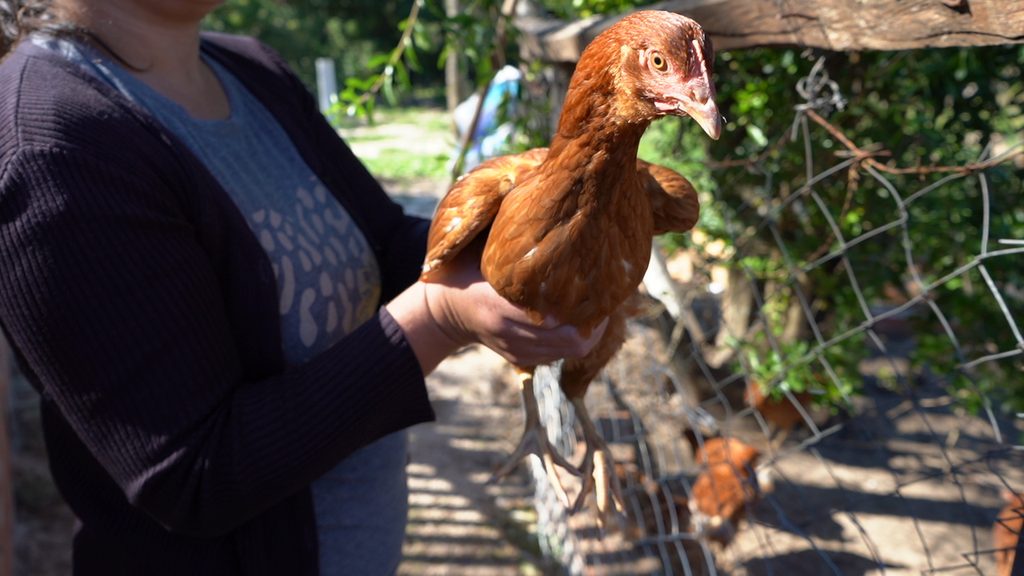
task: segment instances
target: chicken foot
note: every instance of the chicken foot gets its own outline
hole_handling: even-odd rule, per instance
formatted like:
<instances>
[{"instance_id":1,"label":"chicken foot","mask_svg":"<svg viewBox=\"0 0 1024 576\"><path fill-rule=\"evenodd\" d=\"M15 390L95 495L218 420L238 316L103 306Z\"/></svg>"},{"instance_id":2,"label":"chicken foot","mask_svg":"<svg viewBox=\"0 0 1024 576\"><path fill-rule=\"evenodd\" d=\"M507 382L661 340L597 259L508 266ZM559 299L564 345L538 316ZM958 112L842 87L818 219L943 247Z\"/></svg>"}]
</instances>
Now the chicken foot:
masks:
<instances>
[{"instance_id":1,"label":"chicken foot","mask_svg":"<svg viewBox=\"0 0 1024 576\"><path fill-rule=\"evenodd\" d=\"M575 467L552 446L548 438L547 431L540 418L538 403L534 392L533 379L533 370L516 367L516 375L520 385L525 415L524 431L518 446L501 467L496 470L489 481L493 483L511 473L521 461L531 454L539 457L546 472L552 488L563 506L569 507L570 502L567 494L556 471L555 466L561 467L575 476L581 475L580 471Z\"/></svg>"},{"instance_id":2,"label":"chicken foot","mask_svg":"<svg viewBox=\"0 0 1024 576\"><path fill-rule=\"evenodd\" d=\"M597 518L599 527L604 528L613 505L617 513L625 511L624 502L619 481L614 469L614 462L610 449L597 430L587 410L582 397L571 397L570 401L575 409L576 416L582 429L587 449L580 467L583 477L583 486L572 508L573 514L581 509L588 493L593 489L598 512Z\"/></svg>"}]
</instances>

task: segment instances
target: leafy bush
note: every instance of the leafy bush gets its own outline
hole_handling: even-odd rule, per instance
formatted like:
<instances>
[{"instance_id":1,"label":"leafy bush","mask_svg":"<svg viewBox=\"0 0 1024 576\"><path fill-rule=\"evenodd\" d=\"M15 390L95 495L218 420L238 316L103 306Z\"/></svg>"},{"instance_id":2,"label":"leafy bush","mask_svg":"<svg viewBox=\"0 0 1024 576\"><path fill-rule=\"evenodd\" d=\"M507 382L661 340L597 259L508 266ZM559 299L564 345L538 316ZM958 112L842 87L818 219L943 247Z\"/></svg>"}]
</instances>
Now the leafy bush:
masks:
<instances>
[{"instance_id":1,"label":"leafy bush","mask_svg":"<svg viewBox=\"0 0 1024 576\"><path fill-rule=\"evenodd\" d=\"M315 86L315 58L328 57L335 60L340 85L357 91L372 84L374 75L383 72L384 62L403 35L401 24L409 14L414 0L303 0L287 3L276 0L229 0L206 19L205 26L209 29L255 36L278 50L311 89ZM425 19L410 40L418 50L408 52L413 59L419 54L431 62L435 61L441 48L440 38ZM395 70L404 86L411 86L410 72L421 74L415 79L418 85L443 86L443 73L434 65L419 67L415 60L410 66Z\"/></svg>"}]
</instances>

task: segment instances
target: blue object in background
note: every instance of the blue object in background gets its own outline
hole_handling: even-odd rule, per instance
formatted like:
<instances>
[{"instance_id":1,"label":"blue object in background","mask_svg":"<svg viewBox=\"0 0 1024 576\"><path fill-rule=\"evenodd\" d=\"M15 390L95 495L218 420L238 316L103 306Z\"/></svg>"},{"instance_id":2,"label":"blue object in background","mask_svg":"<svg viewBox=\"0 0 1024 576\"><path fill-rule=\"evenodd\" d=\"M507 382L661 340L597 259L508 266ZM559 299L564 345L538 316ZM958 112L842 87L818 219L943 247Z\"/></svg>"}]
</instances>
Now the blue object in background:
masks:
<instances>
[{"instance_id":1,"label":"blue object in background","mask_svg":"<svg viewBox=\"0 0 1024 576\"><path fill-rule=\"evenodd\" d=\"M488 158L503 154L507 149L514 132L514 124L510 121L500 123L499 113L503 106L507 106L506 118L514 116L522 78L521 72L515 67L506 65L497 72L485 96L478 123L464 161L463 168L466 172ZM453 114L460 141L469 128L478 103L479 95L473 94L457 106ZM459 152L456 150L451 161L453 165Z\"/></svg>"}]
</instances>

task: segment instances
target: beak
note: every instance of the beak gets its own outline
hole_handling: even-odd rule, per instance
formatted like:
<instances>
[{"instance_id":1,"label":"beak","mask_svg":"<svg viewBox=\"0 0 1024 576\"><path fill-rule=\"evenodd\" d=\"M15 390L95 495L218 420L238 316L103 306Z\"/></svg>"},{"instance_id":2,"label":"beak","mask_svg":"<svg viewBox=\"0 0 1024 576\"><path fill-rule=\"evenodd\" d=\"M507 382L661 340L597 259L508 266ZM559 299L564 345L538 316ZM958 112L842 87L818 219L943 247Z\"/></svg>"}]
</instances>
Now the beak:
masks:
<instances>
[{"instance_id":1,"label":"beak","mask_svg":"<svg viewBox=\"0 0 1024 576\"><path fill-rule=\"evenodd\" d=\"M721 133L721 116L717 105L714 99L714 89L707 83L698 79L689 81L684 89L678 93L668 94L655 101L656 108L660 113L691 117L700 125L710 138L717 140Z\"/></svg>"},{"instance_id":2,"label":"beak","mask_svg":"<svg viewBox=\"0 0 1024 576\"><path fill-rule=\"evenodd\" d=\"M695 120L712 140L717 140L721 133L721 116L713 95L713 89L702 91L694 91L692 97L682 97L679 105L680 109Z\"/></svg>"},{"instance_id":3,"label":"beak","mask_svg":"<svg viewBox=\"0 0 1024 576\"><path fill-rule=\"evenodd\" d=\"M713 140L720 138L722 122L718 107L715 101L715 88L711 76L710 66L705 58L705 48L695 39L691 41L693 58L691 67L687 74L690 77L683 79L680 90L665 94L665 98L655 104L659 112L692 117Z\"/></svg>"},{"instance_id":4,"label":"beak","mask_svg":"<svg viewBox=\"0 0 1024 576\"><path fill-rule=\"evenodd\" d=\"M700 125L710 138L716 140L720 137L722 122L718 107L714 99L714 87L704 78L696 78L688 81L681 91L663 95L654 102L656 108L660 113L691 117Z\"/></svg>"}]
</instances>

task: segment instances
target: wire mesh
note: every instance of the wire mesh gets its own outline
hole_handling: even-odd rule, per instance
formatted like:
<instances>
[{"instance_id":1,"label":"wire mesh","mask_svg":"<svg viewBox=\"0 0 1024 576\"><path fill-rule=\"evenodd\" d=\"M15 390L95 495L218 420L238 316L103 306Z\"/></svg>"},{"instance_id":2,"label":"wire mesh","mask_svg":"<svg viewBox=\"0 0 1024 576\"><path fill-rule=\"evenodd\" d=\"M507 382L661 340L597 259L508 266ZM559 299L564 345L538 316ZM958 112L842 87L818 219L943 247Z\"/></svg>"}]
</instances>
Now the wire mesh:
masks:
<instances>
[{"instance_id":1,"label":"wire mesh","mask_svg":"<svg viewBox=\"0 0 1024 576\"><path fill-rule=\"evenodd\" d=\"M797 88L805 102L795 107L789 144L802 147L806 178L797 188L782 194L768 164L758 157L730 168L760 173L765 181L747 209L757 211L756 227L723 210L734 261L725 273L733 290L746 290L753 304L741 331L734 332L735 299L708 289L722 273L723 263L710 258L692 258L692 281L659 288L648 274L648 292L672 292L659 321L648 317L633 322L625 348L588 391L587 402L615 456L627 506L621 528L602 534L589 510L570 516L555 496L537 459L531 461L543 548L572 574L998 574L1010 574L1005 555L1017 542L999 541L1000 525L1018 535L1021 512L1013 507L1013 495L1024 488L1023 416L1000 411L977 376L986 367L1010 381L1020 382L1024 343L1022 323L1014 314L1024 302L1023 288L992 273L993 265L1021 268L1024 239L992 237L993 194L987 170L1019 152L1019 145L994 155L990 147L968 169L935 171L931 178L907 179L847 141L849 153L823 165L822 140L843 138L823 117L845 103L819 62ZM694 485L708 469L682 435L685 427L704 437L710 418L714 434L748 443L758 450L756 496L746 498L734 537L725 545L714 537L695 505ZM976 185L982 220L978 242L971 257L940 273L925 272L917 249L921 238L914 211L937 191ZM811 368L821 384L839 392L847 412L821 411L796 390L783 387L780 402L794 415L791 430L781 430L771 411L750 400L748 386L764 375L740 352L754 337L783 363L770 385L778 384L797 371ZM771 241L789 278L785 287L804 326L806 345L794 355L771 326L779 321L769 312L778 294L737 257L754 236ZM850 235L836 219L845 209L818 191L823 182L846 176L878 191L875 200L891 203L891 221ZM572 409L558 388L556 368L539 370L534 383L551 441L571 459L580 455ZM958 317L944 309L943 294L965 290L993 302L1002 319L987 329L1002 336L986 343L965 341L958 331ZM867 286L860 250L882 243L896 250L903 260L899 276L889 280L907 289L903 301L880 300L881 286ZM852 296L860 318L846 324L824 320L805 276L824 269L832 270L838 286ZM942 372L919 358L923 317L948 344L955 361ZM816 224L806 232L824 238L821 250L797 255L781 226L784 212ZM859 393L851 394L834 356L854 342L865 350L858 365ZM964 397L978 399L975 411L965 406ZM651 270L658 272L662 263L655 257Z\"/></svg>"}]
</instances>

